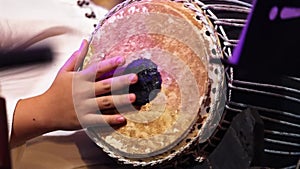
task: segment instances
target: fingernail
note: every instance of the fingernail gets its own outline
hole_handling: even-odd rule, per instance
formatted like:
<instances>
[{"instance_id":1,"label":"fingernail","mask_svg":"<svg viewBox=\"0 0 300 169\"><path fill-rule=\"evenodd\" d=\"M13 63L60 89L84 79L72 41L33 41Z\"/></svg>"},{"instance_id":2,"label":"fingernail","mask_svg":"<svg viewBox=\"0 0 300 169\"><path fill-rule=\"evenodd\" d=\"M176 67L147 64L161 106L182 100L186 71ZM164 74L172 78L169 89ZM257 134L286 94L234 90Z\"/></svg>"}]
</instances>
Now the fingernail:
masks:
<instances>
[{"instance_id":1,"label":"fingernail","mask_svg":"<svg viewBox=\"0 0 300 169\"><path fill-rule=\"evenodd\" d=\"M122 116L119 117L118 116L116 120L121 123L124 122L125 122L125 118Z\"/></svg>"},{"instance_id":2,"label":"fingernail","mask_svg":"<svg viewBox=\"0 0 300 169\"><path fill-rule=\"evenodd\" d=\"M137 76L135 75L130 75L129 77L129 81L132 83L136 82L137 80Z\"/></svg>"},{"instance_id":3,"label":"fingernail","mask_svg":"<svg viewBox=\"0 0 300 169\"><path fill-rule=\"evenodd\" d=\"M136 98L135 94L129 94L129 98L130 102L134 102Z\"/></svg>"},{"instance_id":4,"label":"fingernail","mask_svg":"<svg viewBox=\"0 0 300 169\"><path fill-rule=\"evenodd\" d=\"M119 65L123 64L125 60L124 57L118 57L116 61L117 64Z\"/></svg>"}]
</instances>

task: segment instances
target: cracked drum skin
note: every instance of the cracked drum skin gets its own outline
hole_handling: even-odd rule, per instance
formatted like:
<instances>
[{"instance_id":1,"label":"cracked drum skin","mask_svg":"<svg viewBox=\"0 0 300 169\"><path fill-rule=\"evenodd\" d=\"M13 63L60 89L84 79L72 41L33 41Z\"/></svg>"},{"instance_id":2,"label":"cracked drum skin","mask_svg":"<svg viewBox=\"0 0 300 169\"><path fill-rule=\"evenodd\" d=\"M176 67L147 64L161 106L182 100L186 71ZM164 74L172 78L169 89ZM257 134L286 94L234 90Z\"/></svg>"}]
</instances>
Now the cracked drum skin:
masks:
<instances>
[{"instance_id":1,"label":"cracked drum skin","mask_svg":"<svg viewBox=\"0 0 300 169\"><path fill-rule=\"evenodd\" d=\"M151 59L158 67L162 80L161 90L155 99L138 109L133 106L125 109L118 106L114 111L123 114L127 120L127 124L118 128L104 127L89 127L86 131L93 141L112 157L123 163L138 166L143 166L159 164L173 159L191 150L191 145L205 142L212 134L219 122L223 112L226 88L224 74L224 69L219 59L223 57L218 37L215 32L212 25L201 9L191 1L145 0L139 1L126 1L112 9L98 25L91 39L88 53L83 63L82 69L93 63L112 57L121 55L126 57L126 65L117 69L121 70L134 60L141 58ZM209 59L215 59L217 63L212 64Z\"/></svg>"}]
</instances>

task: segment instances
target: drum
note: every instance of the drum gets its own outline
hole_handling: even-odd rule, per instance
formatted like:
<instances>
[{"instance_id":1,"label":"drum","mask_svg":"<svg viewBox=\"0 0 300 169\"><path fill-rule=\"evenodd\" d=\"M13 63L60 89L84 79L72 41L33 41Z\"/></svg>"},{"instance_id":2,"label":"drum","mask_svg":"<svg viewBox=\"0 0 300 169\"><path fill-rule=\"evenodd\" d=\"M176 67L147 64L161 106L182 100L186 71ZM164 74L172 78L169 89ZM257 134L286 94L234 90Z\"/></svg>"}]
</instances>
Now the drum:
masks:
<instances>
[{"instance_id":1,"label":"drum","mask_svg":"<svg viewBox=\"0 0 300 169\"><path fill-rule=\"evenodd\" d=\"M219 38L213 25L207 15L194 0L127 0L113 8L99 23L90 40L88 53L84 60L82 69L93 63L112 57L121 55L126 57L126 64L118 69L120 73L128 64L137 59L144 58L149 59L157 65L162 79L161 89L154 99L139 109L133 106L127 108L117 107L115 111L124 115L127 120L127 124L118 128L106 127L88 127L86 131L90 138L110 156L122 163L137 166L152 166L174 160L186 153L196 152L200 158L202 154L193 146L206 142L217 128L225 106L226 94L225 71L220 59L224 57Z\"/></svg>"}]
</instances>

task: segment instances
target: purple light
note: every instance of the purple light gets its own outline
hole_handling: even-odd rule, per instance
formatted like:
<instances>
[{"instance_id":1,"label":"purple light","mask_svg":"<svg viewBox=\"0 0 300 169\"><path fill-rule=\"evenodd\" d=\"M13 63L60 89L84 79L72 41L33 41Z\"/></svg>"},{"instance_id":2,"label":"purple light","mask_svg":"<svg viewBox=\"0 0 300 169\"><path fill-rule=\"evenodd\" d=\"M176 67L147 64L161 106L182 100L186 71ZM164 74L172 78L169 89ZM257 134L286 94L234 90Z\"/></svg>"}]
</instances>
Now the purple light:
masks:
<instances>
[{"instance_id":1,"label":"purple light","mask_svg":"<svg viewBox=\"0 0 300 169\"><path fill-rule=\"evenodd\" d=\"M290 19L300 17L300 8L284 7L281 12L280 15L281 19Z\"/></svg>"},{"instance_id":2,"label":"purple light","mask_svg":"<svg viewBox=\"0 0 300 169\"><path fill-rule=\"evenodd\" d=\"M237 65L239 61L240 57L240 55L243 49L244 43L246 37L247 31L249 27L249 23L252 18L254 8L255 8L257 1L258 0L253 0L253 5L251 11L248 16L247 19L247 21L242 31L239 39L239 43L235 48L233 52L233 54L231 58L229 58L229 62L234 65Z\"/></svg>"},{"instance_id":3,"label":"purple light","mask_svg":"<svg viewBox=\"0 0 300 169\"><path fill-rule=\"evenodd\" d=\"M278 12L278 8L279 7L275 6L270 10L269 17L269 18L271 21L276 19Z\"/></svg>"}]
</instances>

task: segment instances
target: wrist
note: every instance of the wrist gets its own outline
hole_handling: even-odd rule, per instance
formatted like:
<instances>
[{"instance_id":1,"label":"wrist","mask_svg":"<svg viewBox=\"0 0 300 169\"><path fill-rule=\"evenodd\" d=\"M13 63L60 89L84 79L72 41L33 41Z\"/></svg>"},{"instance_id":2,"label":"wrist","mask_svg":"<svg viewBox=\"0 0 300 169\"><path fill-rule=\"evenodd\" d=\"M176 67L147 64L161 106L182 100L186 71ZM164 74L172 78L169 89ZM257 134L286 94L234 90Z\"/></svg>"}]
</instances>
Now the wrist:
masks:
<instances>
[{"instance_id":1,"label":"wrist","mask_svg":"<svg viewBox=\"0 0 300 169\"><path fill-rule=\"evenodd\" d=\"M57 104L54 99L55 99L55 96L53 96L49 93L51 92L45 92L45 93L36 97L36 102L39 102L40 104L38 107L39 114L38 118L39 120L38 124L41 129L44 130L45 133L48 132L54 131L60 129L59 125L57 124L60 124L60 118L57 114L61 111L57 110Z\"/></svg>"}]
</instances>

